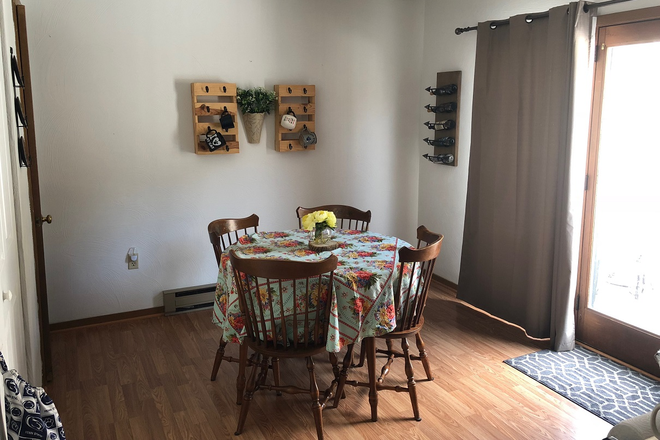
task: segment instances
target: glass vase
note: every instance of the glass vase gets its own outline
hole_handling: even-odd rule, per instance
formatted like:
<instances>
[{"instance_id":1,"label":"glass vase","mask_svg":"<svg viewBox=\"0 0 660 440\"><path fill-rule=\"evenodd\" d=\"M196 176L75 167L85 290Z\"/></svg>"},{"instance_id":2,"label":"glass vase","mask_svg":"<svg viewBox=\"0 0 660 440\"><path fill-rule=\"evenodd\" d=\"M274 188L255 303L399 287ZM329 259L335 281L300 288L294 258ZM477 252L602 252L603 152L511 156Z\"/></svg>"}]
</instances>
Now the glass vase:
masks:
<instances>
[{"instance_id":1,"label":"glass vase","mask_svg":"<svg viewBox=\"0 0 660 440\"><path fill-rule=\"evenodd\" d=\"M311 239L313 243L318 244L325 244L330 240L331 236L331 229L324 225L317 224L315 228L312 232L312 236Z\"/></svg>"}]
</instances>

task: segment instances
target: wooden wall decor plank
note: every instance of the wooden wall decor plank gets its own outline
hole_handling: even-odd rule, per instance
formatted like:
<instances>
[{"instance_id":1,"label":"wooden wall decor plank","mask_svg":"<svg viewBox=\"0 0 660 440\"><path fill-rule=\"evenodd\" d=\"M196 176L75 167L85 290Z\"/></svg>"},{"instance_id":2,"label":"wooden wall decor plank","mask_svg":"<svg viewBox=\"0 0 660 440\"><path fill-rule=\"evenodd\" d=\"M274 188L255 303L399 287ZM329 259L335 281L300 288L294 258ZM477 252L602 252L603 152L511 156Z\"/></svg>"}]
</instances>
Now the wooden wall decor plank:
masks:
<instances>
[{"instance_id":1,"label":"wooden wall decor plank","mask_svg":"<svg viewBox=\"0 0 660 440\"><path fill-rule=\"evenodd\" d=\"M305 126L312 132L316 131L315 121L316 121L315 103L316 97L316 90L314 85L275 85L274 89L277 95L277 100L275 120L275 150L279 152L284 152L307 151L315 150L316 144L303 147L298 140L299 134L304 130ZM281 126L281 117L291 111L293 111L298 119L297 123L295 128L290 130Z\"/></svg>"},{"instance_id":2,"label":"wooden wall decor plank","mask_svg":"<svg viewBox=\"0 0 660 440\"><path fill-rule=\"evenodd\" d=\"M193 83L193 94L203 96L203 95L214 96L222 96L235 97L237 90L236 84L222 83Z\"/></svg>"},{"instance_id":3,"label":"wooden wall decor plank","mask_svg":"<svg viewBox=\"0 0 660 440\"><path fill-rule=\"evenodd\" d=\"M278 151L282 152L285 151L299 151L314 150L316 145L311 145L306 148L296 139L292 139L290 140L285 140L279 141L279 146Z\"/></svg>"},{"instance_id":4,"label":"wooden wall decor plank","mask_svg":"<svg viewBox=\"0 0 660 440\"><path fill-rule=\"evenodd\" d=\"M275 86L275 90L279 97L286 97L315 96L315 85L279 85Z\"/></svg>"},{"instance_id":5,"label":"wooden wall decor plank","mask_svg":"<svg viewBox=\"0 0 660 440\"><path fill-rule=\"evenodd\" d=\"M315 115L315 107L314 103L302 104L304 103L285 103L283 104L279 104L278 107L279 119L276 118L279 126L280 120L282 115L287 113L288 109L291 108L297 117L303 117L307 115Z\"/></svg>"},{"instance_id":6,"label":"wooden wall decor plank","mask_svg":"<svg viewBox=\"0 0 660 440\"><path fill-rule=\"evenodd\" d=\"M452 154L454 158L453 162L449 164L442 164L456 167L458 163L459 129L460 123L460 111L461 85L462 71L453 71L449 72L437 72L436 87L442 87L451 84L456 84L458 88L457 93L450 95L440 95L436 96L436 105L439 105L451 102L456 102L456 111L448 113L434 113L436 123L449 119L454 119L455 125L452 129L432 131L433 135L428 138L439 139L445 137L450 137L454 138L454 145L449 147L441 146L434 146L434 155L443 154Z\"/></svg>"},{"instance_id":7,"label":"wooden wall decor plank","mask_svg":"<svg viewBox=\"0 0 660 440\"><path fill-rule=\"evenodd\" d=\"M191 83L193 125L194 147L195 153L199 155L233 154L240 153L238 135L238 108L236 98L236 84L230 83ZM209 151L204 138L209 128L218 131L227 141L226 145L214 151ZM226 111L230 113L235 127L227 132L214 127L220 126L219 117ZM208 102L210 98L217 98L218 102ZM213 118L213 123L206 119L200 120L200 118Z\"/></svg>"},{"instance_id":8,"label":"wooden wall decor plank","mask_svg":"<svg viewBox=\"0 0 660 440\"><path fill-rule=\"evenodd\" d=\"M220 123L198 123L196 129L198 135L204 135L207 131L209 127L216 130L222 134L225 138L230 135L234 136L238 136L238 129L236 126L233 128L226 131L223 129Z\"/></svg>"}]
</instances>

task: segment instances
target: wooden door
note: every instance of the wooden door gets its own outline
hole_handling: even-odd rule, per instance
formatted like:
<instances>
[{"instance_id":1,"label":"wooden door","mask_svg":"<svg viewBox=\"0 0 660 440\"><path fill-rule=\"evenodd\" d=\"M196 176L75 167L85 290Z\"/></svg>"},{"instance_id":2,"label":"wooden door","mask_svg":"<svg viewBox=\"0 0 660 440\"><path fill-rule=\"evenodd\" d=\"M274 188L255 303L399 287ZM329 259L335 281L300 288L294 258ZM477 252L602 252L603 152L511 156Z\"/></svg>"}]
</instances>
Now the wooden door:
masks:
<instances>
[{"instance_id":1,"label":"wooden door","mask_svg":"<svg viewBox=\"0 0 660 440\"><path fill-rule=\"evenodd\" d=\"M38 166L34 120L33 99L32 95L25 7L17 0L13 0L13 12L16 35L16 52L20 70L23 76L25 86L21 90L21 100L23 104L28 125L25 131L25 147L28 164L28 174L29 198L31 211L38 305L42 364L42 380L46 382L52 380L52 365L49 326L48 303L44 258L43 235L42 228L44 224L52 222L50 216L42 217L40 198Z\"/></svg>"},{"instance_id":2,"label":"wooden door","mask_svg":"<svg viewBox=\"0 0 660 440\"><path fill-rule=\"evenodd\" d=\"M13 96L6 96L5 87L0 87L0 351L4 355L8 368L16 369L20 372L27 371L25 359L25 339L23 331L24 321L19 263L18 237L16 222L13 188L13 181L10 150L17 147L10 135L8 121L14 121L13 115L8 115L6 103L11 103L13 108ZM0 404L0 438L7 438L4 426L5 420L5 404ZM0 62L0 84L11 84L11 78L5 74L6 70L3 62ZM4 401L5 385L0 383L0 402ZM0 31L0 44L5 47L5 34ZM3 5L0 5L0 21L4 12Z\"/></svg>"},{"instance_id":3,"label":"wooden door","mask_svg":"<svg viewBox=\"0 0 660 440\"><path fill-rule=\"evenodd\" d=\"M579 280L577 339L655 376L660 376L660 369L653 356L660 348L660 322L657 317L660 306L660 240L656 229L660 221L660 179L657 169L660 156L657 124L660 119L660 86L657 81L660 76L660 7L599 17L597 28L597 53L586 193Z\"/></svg>"}]
</instances>

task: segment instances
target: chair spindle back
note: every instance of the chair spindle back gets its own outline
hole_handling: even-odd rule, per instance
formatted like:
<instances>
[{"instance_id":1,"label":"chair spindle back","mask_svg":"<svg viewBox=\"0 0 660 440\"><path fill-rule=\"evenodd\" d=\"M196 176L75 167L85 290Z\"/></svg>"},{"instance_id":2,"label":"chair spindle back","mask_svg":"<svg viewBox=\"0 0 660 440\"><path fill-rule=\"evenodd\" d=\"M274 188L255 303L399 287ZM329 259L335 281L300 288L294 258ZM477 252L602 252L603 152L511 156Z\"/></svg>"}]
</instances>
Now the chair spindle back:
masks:
<instances>
[{"instance_id":1,"label":"chair spindle back","mask_svg":"<svg viewBox=\"0 0 660 440\"><path fill-rule=\"evenodd\" d=\"M395 292L395 308L397 315L397 327L395 331L404 331L416 327L420 323L425 306L436 260L440 252L443 236L429 231L425 226L421 226L417 229L418 249L405 247L399 250L399 275ZM402 283L405 276L410 280L407 284ZM419 277L414 276L419 269ZM420 244L425 246L419 248Z\"/></svg>"},{"instance_id":2,"label":"chair spindle back","mask_svg":"<svg viewBox=\"0 0 660 440\"><path fill-rule=\"evenodd\" d=\"M319 210L332 211L337 219L336 229L348 229L364 231L368 231L371 218L371 210L363 211L353 207L345 205L324 205L312 208L297 207L296 213L298 218L299 228L302 228L302 218L306 215Z\"/></svg>"},{"instance_id":3,"label":"chair spindle back","mask_svg":"<svg viewBox=\"0 0 660 440\"><path fill-rule=\"evenodd\" d=\"M337 257L333 255L319 262L305 262L239 258L232 249L229 254L234 273L234 279L238 291L241 310L248 339L257 345L273 351L320 348L326 344L332 297L334 271L337 266Z\"/></svg>"},{"instance_id":4,"label":"chair spindle back","mask_svg":"<svg viewBox=\"0 0 660 440\"><path fill-rule=\"evenodd\" d=\"M232 244L238 241L239 237L251 233L248 229L252 228L254 233L258 232L259 217L254 213L250 216L245 218L229 219L220 219L212 221L208 226L208 232L210 240L213 246L218 266L220 263L220 258L223 251Z\"/></svg>"}]
</instances>

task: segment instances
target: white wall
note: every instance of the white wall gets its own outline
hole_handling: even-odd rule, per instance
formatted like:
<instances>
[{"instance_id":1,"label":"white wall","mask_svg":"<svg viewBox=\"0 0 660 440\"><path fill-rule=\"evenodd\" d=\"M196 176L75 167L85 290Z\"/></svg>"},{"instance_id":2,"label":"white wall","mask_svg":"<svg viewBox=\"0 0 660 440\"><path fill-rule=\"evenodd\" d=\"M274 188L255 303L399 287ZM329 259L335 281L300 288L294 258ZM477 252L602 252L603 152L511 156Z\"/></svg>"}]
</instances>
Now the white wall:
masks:
<instances>
[{"instance_id":1,"label":"white wall","mask_svg":"<svg viewBox=\"0 0 660 440\"><path fill-rule=\"evenodd\" d=\"M418 211L418 118L424 6L422 0L316 0L132 1L126 0L49 2L26 0L30 44L43 212L54 216L53 224L44 227L50 318L53 323L162 305L161 290L214 282L217 270L205 226L215 218L260 214L262 230L295 228L295 207L339 202L373 210L372 229L413 241ZM268 117L260 145L248 144L240 128L240 155L210 156L193 155L190 82L236 82L240 87L282 84L316 84L318 150L284 155L274 151L274 116ZM124 256L132 245L138 248L141 268L128 272Z\"/></svg>"},{"instance_id":2,"label":"white wall","mask_svg":"<svg viewBox=\"0 0 660 440\"><path fill-rule=\"evenodd\" d=\"M43 211L53 215L54 223L44 228L51 323L159 306L161 290L213 282L215 278L214 258L204 228L214 218L260 214L262 230L294 227L296 206L326 203L345 203L373 210L372 229L411 240L419 223L446 235L436 273L452 282L458 281L466 194L476 32L456 36L453 29L521 13L542 11L564 2L556 0L523 1L437 0L318 0L130 1L126 0L49 2L26 0L31 50ZM190 82L235 82L241 87L287 83L308 83L317 85L317 132L320 142L315 152L284 154L273 151L274 116L268 117L261 144L248 144L241 132L241 154L211 157L193 155ZM463 70L459 167L434 166L420 156L432 149L420 141L429 132L421 123L429 118L422 106L431 100L422 87L434 84L436 71ZM603 9L601 13L658 5L658 0L640 0ZM141 269L128 272L124 258L129 247L138 246Z\"/></svg>"},{"instance_id":3,"label":"white wall","mask_svg":"<svg viewBox=\"0 0 660 440\"><path fill-rule=\"evenodd\" d=\"M435 165L420 158L419 201L419 223L427 225L430 229L442 232L445 236L442 249L435 272L442 277L456 283L459 275L466 201L474 77L474 71L477 33L473 31L457 36L454 32L455 28L473 26L479 22L506 18L519 14L544 11L554 6L565 4L566 0L518 0L494 1L472 0L426 0L424 16L424 52L422 68L422 87L435 84L437 72L462 70L462 85L458 166L452 167ZM659 0L637 0L603 8L598 11L599 15L660 5ZM419 131L420 138L428 136L428 129L420 124L429 118L425 110L419 109L420 120ZM420 94L423 105L433 101L427 92ZM421 153L431 153L433 148L419 142Z\"/></svg>"}]
</instances>

